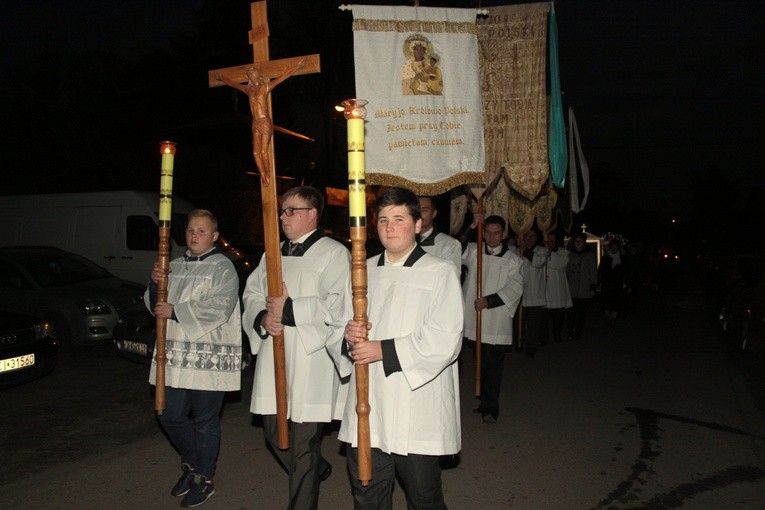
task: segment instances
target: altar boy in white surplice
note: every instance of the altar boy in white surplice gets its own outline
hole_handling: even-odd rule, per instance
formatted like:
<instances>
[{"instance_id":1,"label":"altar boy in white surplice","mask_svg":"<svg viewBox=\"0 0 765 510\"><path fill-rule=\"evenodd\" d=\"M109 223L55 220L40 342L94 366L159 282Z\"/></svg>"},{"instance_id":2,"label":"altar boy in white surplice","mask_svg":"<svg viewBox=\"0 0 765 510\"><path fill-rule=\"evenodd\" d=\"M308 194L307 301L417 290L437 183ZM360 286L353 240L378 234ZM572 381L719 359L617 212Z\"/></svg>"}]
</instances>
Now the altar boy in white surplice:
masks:
<instances>
[{"instance_id":1,"label":"altar boy in white surplice","mask_svg":"<svg viewBox=\"0 0 765 510\"><path fill-rule=\"evenodd\" d=\"M242 323L249 338L253 354L257 354L251 408L252 413L263 415L264 433L275 454L289 476L289 510L318 508L319 484L331 474L333 467L322 457L321 442L324 424L341 417L344 386L341 382L329 353L332 338L338 345L343 341L328 324L343 319L345 289L350 285L350 253L342 244L327 236L318 226L324 206L323 195L314 188L302 186L289 189L283 196L279 218L286 238L281 251L283 294L279 297L268 296L265 254L256 270L249 277L243 294L244 312ZM277 436L273 335L284 334L286 366L289 431L289 450L279 450Z\"/></svg>"},{"instance_id":2,"label":"altar boy in white surplice","mask_svg":"<svg viewBox=\"0 0 765 510\"><path fill-rule=\"evenodd\" d=\"M477 298L477 243L468 243L462 259L468 269L463 288L465 307L465 337L475 342L477 336L476 332L477 310L481 311L481 392L480 403L473 411L481 413L484 423L496 423L499 413L499 397L502 380L506 349L513 344L513 319L523 293L522 261L513 248L508 247L505 242L506 234L506 224L503 218L494 214L484 220L483 236L484 238L482 264L482 296ZM480 221L483 216L477 215L475 221Z\"/></svg>"},{"instance_id":3,"label":"altar boy in white surplice","mask_svg":"<svg viewBox=\"0 0 765 510\"><path fill-rule=\"evenodd\" d=\"M461 436L457 358L460 351L463 322L462 298L459 281L452 263L427 253L416 243L416 236L420 229L420 204L416 195L405 188L390 188L379 196L375 205L379 238L386 251L367 260L369 341L364 341L365 332L362 325L352 320L345 325L343 351L333 353L344 374L350 374L354 363L369 365L369 396L373 478L365 488L358 480L358 451L355 377L351 377L351 382L338 438L347 443L347 457L353 488L354 508L384 508L389 505L395 475L400 478L410 508L446 508L442 489L439 456L459 453L461 446ZM346 299L347 317L352 317L350 288Z\"/></svg>"},{"instance_id":4,"label":"altar boy in white surplice","mask_svg":"<svg viewBox=\"0 0 765 510\"><path fill-rule=\"evenodd\" d=\"M419 244L426 252L447 260L453 263L457 275L460 276L462 268L462 248L460 242L456 239L444 233L440 233L434 222L438 212L436 208L436 204L433 198L428 196L420 196L419 200L421 208L422 221L421 232L419 235Z\"/></svg>"}]
</instances>

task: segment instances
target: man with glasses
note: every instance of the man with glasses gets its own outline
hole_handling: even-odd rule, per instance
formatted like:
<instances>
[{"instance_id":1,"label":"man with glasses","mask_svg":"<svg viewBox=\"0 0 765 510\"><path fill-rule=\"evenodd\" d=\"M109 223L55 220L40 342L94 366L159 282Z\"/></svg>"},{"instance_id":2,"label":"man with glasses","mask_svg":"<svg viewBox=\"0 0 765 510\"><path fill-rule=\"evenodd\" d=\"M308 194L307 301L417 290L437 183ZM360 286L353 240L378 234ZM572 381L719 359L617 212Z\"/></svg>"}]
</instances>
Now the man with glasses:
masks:
<instances>
[{"instance_id":1,"label":"man with glasses","mask_svg":"<svg viewBox=\"0 0 765 510\"><path fill-rule=\"evenodd\" d=\"M350 284L350 252L340 243L326 236L318 225L325 203L320 192L314 188L302 186L290 189L283 196L279 217L286 240L281 249L283 279L281 296L269 298L265 256L249 278L242 298L244 303L243 326L249 338L253 354L257 354L251 409L253 413L263 415L264 434L279 461L289 475L289 509L315 509L318 505L319 484L331 474L332 467L321 455L321 440L324 423L341 418L343 401L340 378L327 351L332 329L326 323L340 318L343 310L342 296ZM273 336L283 334L285 347L289 434L289 450L279 450L277 436ZM342 339L335 336L334 341L339 344Z\"/></svg>"}]
</instances>

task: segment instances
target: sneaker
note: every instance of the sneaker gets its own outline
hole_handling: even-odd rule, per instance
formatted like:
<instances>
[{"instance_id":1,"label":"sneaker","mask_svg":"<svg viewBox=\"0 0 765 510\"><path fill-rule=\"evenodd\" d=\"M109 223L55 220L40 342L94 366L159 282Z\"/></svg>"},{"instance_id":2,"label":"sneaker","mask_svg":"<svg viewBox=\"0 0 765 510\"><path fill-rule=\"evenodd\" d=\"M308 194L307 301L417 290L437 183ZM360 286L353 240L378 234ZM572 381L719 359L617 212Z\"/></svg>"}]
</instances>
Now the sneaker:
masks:
<instances>
[{"instance_id":1,"label":"sneaker","mask_svg":"<svg viewBox=\"0 0 765 510\"><path fill-rule=\"evenodd\" d=\"M181 465L183 472L179 479L175 485L171 490L171 495L175 497L179 497L183 496L189 492L190 487L193 475L194 475L194 468L189 464L184 461Z\"/></svg>"},{"instance_id":2,"label":"sneaker","mask_svg":"<svg viewBox=\"0 0 765 510\"><path fill-rule=\"evenodd\" d=\"M213 482L202 475L194 474L189 491L188 492L181 502L181 507L196 507L202 505L214 494L215 490Z\"/></svg>"}]
</instances>

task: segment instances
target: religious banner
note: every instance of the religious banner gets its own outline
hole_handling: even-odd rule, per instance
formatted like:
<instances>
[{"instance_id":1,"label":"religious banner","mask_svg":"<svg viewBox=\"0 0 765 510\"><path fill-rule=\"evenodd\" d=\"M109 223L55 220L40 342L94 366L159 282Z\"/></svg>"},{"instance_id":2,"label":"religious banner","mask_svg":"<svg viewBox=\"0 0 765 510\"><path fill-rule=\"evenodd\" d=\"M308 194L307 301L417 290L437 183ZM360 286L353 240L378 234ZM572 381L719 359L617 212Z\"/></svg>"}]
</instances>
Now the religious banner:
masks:
<instances>
[{"instance_id":1,"label":"religious banner","mask_svg":"<svg viewBox=\"0 0 765 510\"><path fill-rule=\"evenodd\" d=\"M549 224L549 201L542 196L549 187L547 100L545 90L547 19L550 4L538 3L492 7L488 9L488 15L477 19L486 155L486 182L491 184L484 191L484 215L496 214L506 218L509 226L515 233L520 234L533 227L535 222L541 227ZM457 206L452 202L452 224L462 225L466 208ZM456 195L467 194L469 203L474 208L480 188L465 188Z\"/></svg>"},{"instance_id":2,"label":"religious banner","mask_svg":"<svg viewBox=\"0 0 765 510\"><path fill-rule=\"evenodd\" d=\"M484 145L476 27L477 9L464 9L353 5L353 20L357 97L368 100L366 124L366 178L368 184L398 185L410 188L419 194L437 195L459 185L484 181Z\"/></svg>"},{"instance_id":3,"label":"religious banner","mask_svg":"<svg viewBox=\"0 0 765 510\"><path fill-rule=\"evenodd\" d=\"M484 124L486 147L487 180L491 181L496 173L504 171L512 188L529 200L536 198L549 176L548 154L547 103L545 87L547 15L550 3L491 7L487 16L478 21L478 37L481 54L482 95L484 107Z\"/></svg>"}]
</instances>

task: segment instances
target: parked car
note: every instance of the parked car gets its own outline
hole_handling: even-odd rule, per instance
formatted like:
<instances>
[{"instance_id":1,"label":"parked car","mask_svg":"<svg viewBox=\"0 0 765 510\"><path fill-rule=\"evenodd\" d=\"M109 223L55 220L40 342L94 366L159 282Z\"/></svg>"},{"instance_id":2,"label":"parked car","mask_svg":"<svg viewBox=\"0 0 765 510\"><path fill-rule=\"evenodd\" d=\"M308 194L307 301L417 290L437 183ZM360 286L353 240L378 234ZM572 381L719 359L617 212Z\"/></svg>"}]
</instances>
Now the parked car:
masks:
<instances>
[{"instance_id":1,"label":"parked car","mask_svg":"<svg viewBox=\"0 0 765 510\"><path fill-rule=\"evenodd\" d=\"M129 360L149 366L153 357L156 341L156 318L144 308L143 310L134 310L127 313L120 319L114 329L113 343L118 355ZM253 366L253 359L247 338L243 331L243 349L241 367L243 372Z\"/></svg>"},{"instance_id":2,"label":"parked car","mask_svg":"<svg viewBox=\"0 0 765 510\"><path fill-rule=\"evenodd\" d=\"M59 345L51 322L43 320L35 316L9 309L1 309L0 314L0 389L28 382L48 374L55 368L58 359Z\"/></svg>"},{"instance_id":3,"label":"parked car","mask_svg":"<svg viewBox=\"0 0 765 510\"><path fill-rule=\"evenodd\" d=\"M0 247L0 307L9 307L35 315L41 314L52 319L62 345L72 344L85 345L111 340L114 327L117 323L120 314L142 305L143 286L116 278L107 271L84 257L57 248L45 247Z\"/></svg>"}]
</instances>

